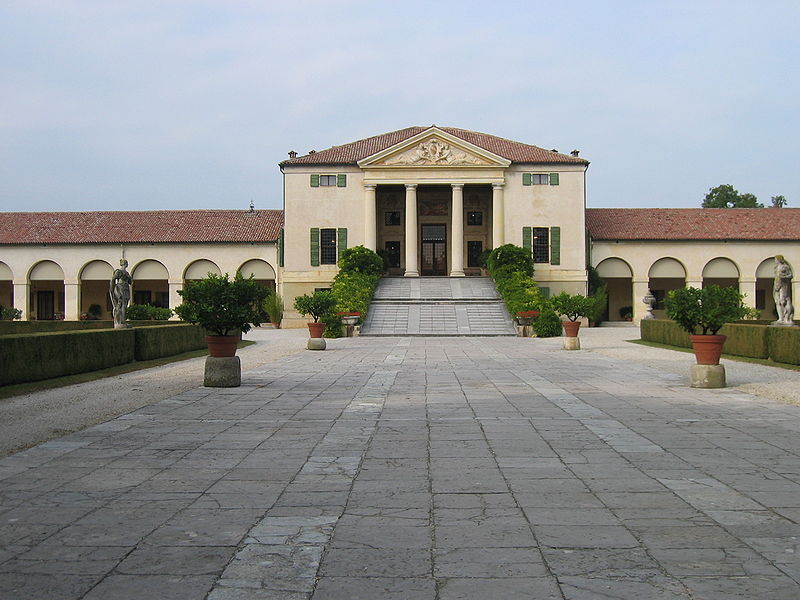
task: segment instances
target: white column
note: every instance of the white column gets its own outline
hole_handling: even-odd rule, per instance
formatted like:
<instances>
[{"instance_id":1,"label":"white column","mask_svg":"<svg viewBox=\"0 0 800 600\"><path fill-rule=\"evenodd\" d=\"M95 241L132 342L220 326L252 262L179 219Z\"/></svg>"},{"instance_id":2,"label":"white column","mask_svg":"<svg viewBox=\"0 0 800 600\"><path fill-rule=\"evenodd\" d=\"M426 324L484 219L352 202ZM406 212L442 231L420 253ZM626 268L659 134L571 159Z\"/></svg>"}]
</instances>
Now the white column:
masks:
<instances>
[{"instance_id":1,"label":"white column","mask_svg":"<svg viewBox=\"0 0 800 600\"><path fill-rule=\"evenodd\" d=\"M492 185L492 240L492 247L497 248L505 243L504 228L504 183L496 183Z\"/></svg>"},{"instance_id":2,"label":"white column","mask_svg":"<svg viewBox=\"0 0 800 600\"><path fill-rule=\"evenodd\" d=\"M739 292L744 295L744 305L751 308L755 308L756 304L756 278L741 278L739 281Z\"/></svg>"},{"instance_id":3,"label":"white column","mask_svg":"<svg viewBox=\"0 0 800 600\"><path fill-rule=\"evenodd\" d=\"M641 320L647 313L647 308L643 301L643 300L649 289L649 278L641 279L634 278L632 281L632 292L633 296L632 300L633 312L633 320L637 325Z\"/></svg>"},{"instance_id":4,"label":"white column","mask_svg":"<svg viewBox=\"0 0 800 600\"><path fill-rule=\"evenodd\" d=\"M364 184L364 209L365 229L364 246L369 249L375 251L377 247L376 218L376 185L372 184Z\"/></svg>"},{"instance_id":5,"label":"white column","mask_svg":"<svg viewBox=\"0 0 800 600\"><path fill-rule=\"evenodd\" d=\"M178 290L181 290L183 287L183 281L168 281L169 303L169 308L173 309L182 303L182 297L178 294ZM175 315L170 316L170 320L176 320L179 318Z\"/></svg>"},{"instance_id":6,"label":"white column","mask_svg":"<svg viewBox=\"0 0 800 600\"><path fill-rule=\"evenodd\" d=\"M451 242L451 277L461 277L465 276L463 268L464 244L464 233L463 218L464 214L463 203L463 184L452 184Z\"/></svg>"},{"instance_id":7,"label":"white column","mask_svg":"<svg viewBox=\"0 0 800 600\"><path fill-rule=\"evenodd\" d=\"M80 281L68 280L70 281L64 281L65 299L65 320L76 321L80 319Z\"/></svg>"},{"instance_id":8,"label":"white column","mask_svg":"<svg viewBox=\"0 0 800 600\"><path fill-rule=\"evenodd\" d=\"M13 307L22 311L21 320L29 320L30 315L29 308L29 303L30 285L27 281L13 282Z\"/></svg>"},{"instance_id":9,"label":"white column","mask_svg":"<svg viewBox=\"0 0 800 600\"><path fill-rule=\"evenodd\" d=\"M419 277L418 266L418 250L417 243L418 237L416 184L406 184L405 225L405 277Z\"/></svg>"}]
</instances>

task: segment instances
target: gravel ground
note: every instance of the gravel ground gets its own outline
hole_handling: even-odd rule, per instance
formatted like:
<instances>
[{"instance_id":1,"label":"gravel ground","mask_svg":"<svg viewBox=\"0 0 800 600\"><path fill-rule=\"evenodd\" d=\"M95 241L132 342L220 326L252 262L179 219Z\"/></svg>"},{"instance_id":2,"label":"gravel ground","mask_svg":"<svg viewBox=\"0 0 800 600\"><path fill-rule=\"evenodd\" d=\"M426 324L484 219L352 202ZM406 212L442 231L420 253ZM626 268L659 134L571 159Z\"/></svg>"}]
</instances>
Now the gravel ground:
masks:
<instances>
[{"instance_id":1,"label":"gravel ground","mask_svg":"<svg viewBox=\"0 0 800 600\"><path fill-rule=\"evenodd\" d=\"M0 400L0 456L97 424L201 385L205 359L201 357L163 366L42 392ZM582 349L609 357L621 370L631 360L663 372L667 379L674 379L676 385L688 385L689 369L694 360L691 354L633 344L626 341L639 338L638 327L620 327L583 328L580 333ZM735 361L724 360L729 388L786 403L800 404L800 372ZM238 351L244 371L256 368L271 361L304 350L308 334L305 329L274 330L257 328L244 337L258 343ZM562 343L560 337L533 342L550 344L556 351ZM348 343L343 339L334 343Z\"/></svg>"}]
</instances>

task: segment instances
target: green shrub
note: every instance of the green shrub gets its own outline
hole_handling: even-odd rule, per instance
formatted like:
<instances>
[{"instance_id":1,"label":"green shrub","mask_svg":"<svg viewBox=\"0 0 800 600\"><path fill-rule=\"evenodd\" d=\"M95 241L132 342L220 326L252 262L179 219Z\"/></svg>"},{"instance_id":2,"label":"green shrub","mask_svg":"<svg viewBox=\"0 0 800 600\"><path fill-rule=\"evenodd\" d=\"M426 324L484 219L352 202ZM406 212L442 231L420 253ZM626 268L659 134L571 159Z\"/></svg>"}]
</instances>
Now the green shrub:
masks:
<instances>
[{"instance_id":1,"label":"green shrub","mask_svg":"<svg viewBox=\"0 0 800 600\"><path fill-rule=\"evenodd\" d=\"M586 317L593 313L595 306L595 299L578 294L572 295L562 292L550 299L550 304L555 312L566 317L571 321L575 321L582 317Z\"/></svg>"},{"instance_id":2,"label":"green shrub","mask_svg":"<svg viewBox=\"0 0 800 600\"><path fill-rule=\"evenodd\" d=\"M355 246L345 249L341 254L338 263L341 272L351 273L354 272L379 276L384 272L384 259L375 252L363 246Z\"/></svg>"},{"instance_id":3,"label":"green shrub","mask_svg":"<svg viewBox=\"0 0 800 600\"><path fill-rule=\"evenodd\" d=\"M593 308L590 314L587 315L588 319L596 324L601 323L606 317L608 306L608 299L607 284L602 284L589 296L593 301Z\"/></svg>"},{"instance_id":4,"label":"green shrub","mask_svg":"<svg viewBox=\"0 0 800 600\"><path fill-rule=\"evenodd\" d=\"M560 317L550 307L545 307L538 318L534 321L533 326L534 331L538 337L544 338L561 336L562 330L562 323Z\"/></svg>"},{"instance_id":5,"label":"green shrub","mask_svg":"<svg viewBox=\"0 0 800 600\"><path fill-rule=\"evenodd\" d=\"M486 260L486 266L490 273L495 277L495 271L503 267L511 267L516 271L522 272L529 277L532 277L534 272L534 264L530 250L511 244L505 244L491 251Z\"/></svg>"},{"instance_id":6,"label":"green shrub","mask_svg":"<svg viewBox=\"0 0 800 600\"><path fill-rule=\"evenodd\" d=\"M650 319L641 321L640 326L641 340L650 341L663 344L686 348L691 348L691 343L688 334L673 321L667 320Z\"/></svg>"},{"instance_id":7,"label":"green shrub","mask_svg":"<svg viewBox=\"0 0 800 600\"><path fill-rule=\"evenodd\" d=\"M696 334L699 328L702 335L716 334L725 323L737 321L741 319L749 313L743 304L743 295L733 288L711 285L703 289L693 287L676 289L669 292L665 301L665 306L668 317L673 320L689 334Z\"/></svg>"},{"instance_id":8,"label":"green shrub","mask_svg":"<svg viewBox=\"0 0 800 600\"><path fill-rule=\"evenodd\" d=\"M375 289L380 279L378 275L359 272L350 272L340 271L334 279L331 285L331 293L335 296L336 304L333 310L333 316L325 321L327 325L325 333L325 337L341 337L341 318L335 315L336 312L357 312L362 313L358 323L362 323L368 312L370 303L374 294Z\"/></svg>"},{"instance_id":9,"label":"green shrub","mask_svg":"<svg viewBox=\"0 0 800 600\"><path fill-rule=\"evenodd\" d=\"M769 348L770 358L775 361L789 364L800 365L800 327L769 327Z\"/></svg>"},{"instance_id":10,"label":"green shrub","mask_svg":"<svg viewBox=\"0 0 800 600\"><path fill-rule=\"evenodd\" d=\"M180 324L178 325L164 325L134 329L135 335L135 344L134 355L135 359L141 361L176 355L207 347L204 340L205 332L199 325Z\"/></svg>"},{"instance_id":11,"label":"green shrub","mask_svg":"<svg viewBox=\"0 0 800 600\"><path fill-rule=\"evenodd\" d=\"M733 323L728 323L719 330L719 334L727 336L723 350L725 354L765 359L771 357L770 340L770 328L764 325ZM674 321L653 319L641 321L641 340L650 341L683 348L691 348L692 346L689 334Z\"/></svg>"},{"instance_id":12,"label":"green shrub","mask_svg":"<svg viewBox=\"0 0 800 600\"><path fill-rule=\"evenodd\" d=\"M130 321L167 320L172 316L173 312L171 309L145 305L132 304L127 308L126 315L126 319Z\"/></svg>"},{"instance_id":13,"label":"green shrub","mask_svg":"<svg viewBox=\"0 0 800 600\"><path fill-rule=\"evenodd\" d=\"M0 320L9 321L20 320L22 316L22 310L11 307L0 307Z\"/></svg>"},{"instance_id":14,"label":"green shrub","mask_svg":"<svg viewBox=\"0 0 800 600\"><path fill-rule=\"evenodd\" d=\"M282 298L277 292L273 292L264 300L264 309L271 323L280 325L283 317L284 307Z\"/></svg>"},{"instance_id":15,"label":"green shrub","mask_svg":"<svg viewBox=\"0 0 800 600\"><path fill-rule=\"evenodd\" d=\"M0 385L28 382L102 369L128 363L134 361L135 328L55 332L4 336L0 345Z\"/></svg>"}]
</instances>

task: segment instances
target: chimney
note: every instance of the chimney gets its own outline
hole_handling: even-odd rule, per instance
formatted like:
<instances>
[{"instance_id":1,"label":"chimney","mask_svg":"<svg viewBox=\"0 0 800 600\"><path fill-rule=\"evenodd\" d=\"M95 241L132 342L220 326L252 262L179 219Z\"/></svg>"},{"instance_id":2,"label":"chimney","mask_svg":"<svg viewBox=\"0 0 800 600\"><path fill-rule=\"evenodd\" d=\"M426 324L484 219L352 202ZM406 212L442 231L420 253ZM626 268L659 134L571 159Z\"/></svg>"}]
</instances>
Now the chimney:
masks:
<instances>
[{"instance_id":1,"label":"chimney","mask_svg":"<svg viewBox=\"0 0 800 600\"><path fill-rule=\"evenodd\" d=\"M297 152L293 150L292 150L288 152L288 155L290 159L293 159L297 157Z\"/></svg>"},{"instance_id":2,"label":"chimney","mask_svg":"<svg viewBox=\"0 0 800 600\"><path fill-rule=\"evenodd\" d=\"M579 155L579 150L576 149L570 152L570 154L574 157L578 157Z\"/></svg>"},{"instance_id":3,"label":"chimney","mask_svg":"<svg viewBox=\"0 0 800 600\"><path fill-rule=\"evenodd\" d=\"M558 153L558 150L556 149L551 149L552 152L557 153Z\"/></svg>"},{"instance_id":4,"label":"chimney","mask_svg":"<svg viewBox=\"0 0 800 600\"><path fill-rule=\"evenodd\" d=\"M313 150L313 149L308 152L309 155L317 153L316 152L316 150Z\"/></svg>"}]
</instances>

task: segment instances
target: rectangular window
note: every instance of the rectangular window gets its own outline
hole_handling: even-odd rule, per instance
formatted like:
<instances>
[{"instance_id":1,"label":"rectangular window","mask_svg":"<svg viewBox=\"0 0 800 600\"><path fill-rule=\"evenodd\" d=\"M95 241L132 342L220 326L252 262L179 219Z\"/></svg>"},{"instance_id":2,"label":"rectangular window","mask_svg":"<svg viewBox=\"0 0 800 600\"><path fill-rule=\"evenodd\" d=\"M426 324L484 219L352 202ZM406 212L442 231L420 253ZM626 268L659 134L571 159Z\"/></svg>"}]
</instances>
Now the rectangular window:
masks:
<instances>
[{"instance_id":1,"label":"rectangular window","mask_svg":"<svg viewBox=\"0 0 800 600\"><path fill-rule=\"evenodd\" d=\"M320 264L325 265L333 265L337 264L337 230L333 228L328 229L320 229Z\"/></svg>"},{"instance_id":2,"label":"rectangular window","mask_svg":"<svg viewBox=\"0 0 800 600\"><path fill-rule=\"evenodd\" d=\"M384 214L384 222L385 226L401 226L401 211L386 211Z\"/></svg>"},{"instance_id":3,"label":"rectangular window","mask_svg":"<svg viewBox=\"0 0 800 600\"><path fill-rule=\"evenodd\" d=\"M532 227L533 243L533 255L535 263L546 263L550 262L550 248L549 229L545 227Z\"/></svg>"},{"instance_id":4,"label":"rectangular window","mask_svg":"<svg viewBox=\"0 0 800 600\"><path fill-rule=\"evenodd\" d=\"M319 186L337 186L337 175L319 175Z\"/></svg>"},{"instance_id":5,"label":"rectangular window","mask_svg":"<svg viewBox=\"0 0 800 600\"><path fill-rule=\"evenodd\" d=\"M483 226L483 213L479 211L469 211L467 214L467 226Z\"/></svg>"},{"instance_id":6,"label":"rectangular window","mask_svg":"<svg viewBox=\"0 0 800 600\"><path fill-rule=\"evenodd\" d=\"M481 266L479 262L480 256L483 251L483 245L482 241L467 241L467 266L469 267L476 268Z\"/></svg>"},{"instance_id":7,"label":"rectangular window","mask_svg":"<svg viewBox=\"0 0 800 600\"><path fill-rule=\"evenodd\" d=\"M550 181L549 180L549 174L537 174L535 173L531 175L531 181L532 185L549 185Z\"/></svg>"},{"instance_id":8,"label":"rectangular window","mask_svg":"<svg viewBox=\"0 0 800 600\"><path fill-rule=\"evenodd\" d=\"M400 260L401 250L399 241L385 241L385 253L389 269L390 268L400 268Z\"/></svg>"}]
</instances>

